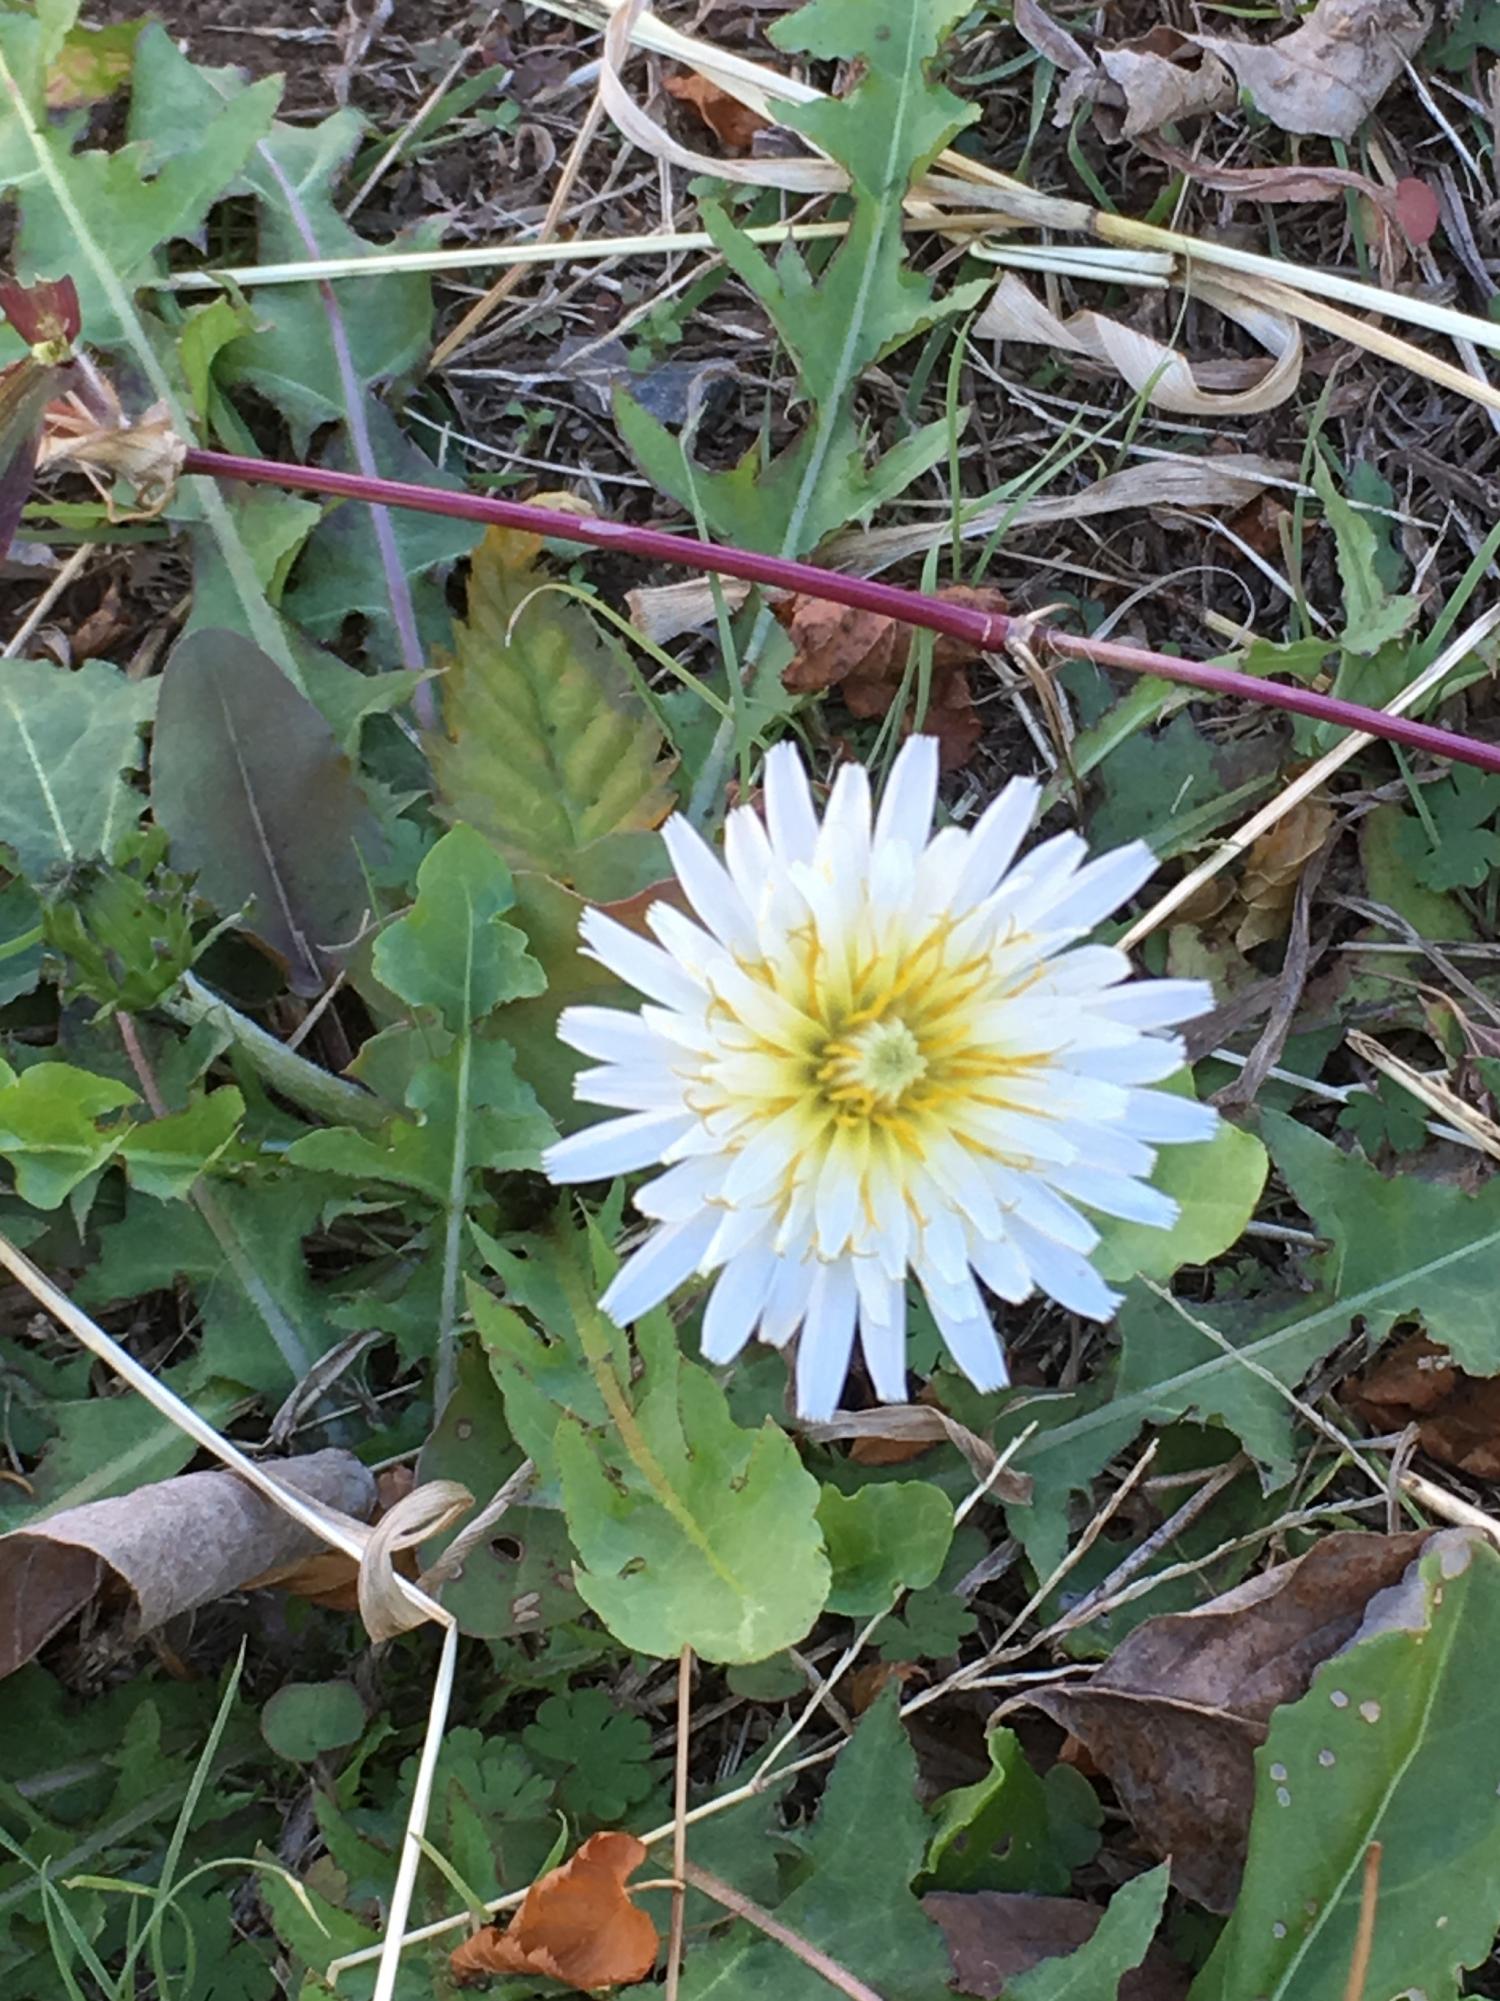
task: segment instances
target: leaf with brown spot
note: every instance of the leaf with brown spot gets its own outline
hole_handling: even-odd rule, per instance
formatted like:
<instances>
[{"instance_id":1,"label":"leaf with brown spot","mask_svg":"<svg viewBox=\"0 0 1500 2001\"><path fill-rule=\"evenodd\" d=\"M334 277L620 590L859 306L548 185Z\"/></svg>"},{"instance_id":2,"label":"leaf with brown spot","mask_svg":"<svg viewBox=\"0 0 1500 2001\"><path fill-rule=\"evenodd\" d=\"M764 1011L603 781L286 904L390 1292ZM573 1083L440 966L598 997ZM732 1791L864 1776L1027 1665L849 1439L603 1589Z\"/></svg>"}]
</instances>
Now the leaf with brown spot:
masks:
<instances>
[{"instance_id":1,"label":"leaf with brown spot","mask_svg":"<svg viewBox=\"0 0 1500 2001\"><path fill-rule=\"evenodd\" d=\"M750 152L755 133L769 128L769 120L697 71L664 76L664 85L669 94L692 109L728 153L742 155Z\"/></svg>"},{"instance_id":2,"label":"leaf with brown spot","mask_svg":"<svg viewBox=\"0 0 1500 2001\"><path fill-rule=\"evenodd\" d=\"M509 1927L487 1926L451 1953L451 1972L461 1982L495 1973L539 1974L582 1992L643 1981L653 1969L659 1942L657 1930L648 1914L632 1903L625 1883L646 1858L647 1848L632 1834L605 1831L589 1837L569 1860L533 1883Z\"/></svg>"},{"instance_id":3,"label":"leaf with brown spot","mask_svg":"<svg viewBox=\"0 0 1500 2001\"><path fill-rule=\"evenodd\" d=\"M1326 841L1335 819L1331 806L1315 797L1302 802L1250 846L1239 888L1246 912L1235 933L1235 943L1242 953L1283 936L1290 925L1297 889L1303 870Z\"/></svg>"},{"instance_id":4,"label":"leaf with brown spot","mask_svg":"<svg viewBox=\"0 0 1500 2001\"><path fill-rule=\"evenodd\" d=\"M910 631L884 616L793 594L773 607L795 650L783 674L784 687L797 694L837 688L850 713L861 719L885 716L901 693L912 637ZM939 634L934 643L929 700L920 727L938 739L942 768L952 771L966 763L983 729L975 709L966 668L981 655L970 641ZM998 591L954 586L935 593L940 600L992 613L1003 613L1007 603ZM908 731L916 722L914 705L903 720Z\"/></svg>"},{"instance_id":5,"label":"leaf with brown spot","mask_svg":"<svg viewBox=\"0 0 1500 2001\"><path fill-rule=\"evenodd\" d=\"M1396 1536L1334 1531L1299 1559L1276 1567L1192 1612L1159 1616L1136 1629L1088 1684L1039 1690L1031 1697L1036 1706L1079 1739L1096 1766L1107 1775L1146 1846L1159 1856L1172 1858L1174 1886L1216 1913L1232 1908L1241 1875L1255 1784L1254 1757L1274 1708L1304 1695L1317 1668L1351 1642L1374 1594L1398 1582L1426 1542L1421 1531Z\"/></svg>"},{"instance_id":6,"label":"leaf with brown spot","mask_svg":"<svg viewBox=\"0 0 1500 2001\"><path fill-rule=\"evenodd\" d=\"M1381 1357L1369 1372L1344 1388L1341 1398L1345 1406L1383 1433L1415 1424L1421 1450L1441 1463L1478 1479L1500 1480L1500 1378L1475 1377L1455 1365L1446 1351L1424 1335L1415 1335Z\"/></svg>"}]
</instances>

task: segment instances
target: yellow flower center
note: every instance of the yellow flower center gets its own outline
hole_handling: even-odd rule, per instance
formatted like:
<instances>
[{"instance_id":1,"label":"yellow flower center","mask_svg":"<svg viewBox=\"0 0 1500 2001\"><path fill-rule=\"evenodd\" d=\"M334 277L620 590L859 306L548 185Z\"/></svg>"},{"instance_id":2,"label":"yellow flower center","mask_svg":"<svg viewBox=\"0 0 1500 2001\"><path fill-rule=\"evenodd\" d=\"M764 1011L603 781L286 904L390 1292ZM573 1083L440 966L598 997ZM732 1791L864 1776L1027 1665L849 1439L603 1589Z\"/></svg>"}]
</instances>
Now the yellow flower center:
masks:
<instances>
[{"instance_id":1,"label":"yellow flower center","mask_svg":"<svg viewBox=\"0 0 1500 2001\"><path fill-rule=\"evenodd\" d=\"M867 1117L877 1108L896 1109L910 1088L926 1075L928 1064L916 1036L902 1020L894 1019L870 1023L843 1038L832 1038L824 1047L816 1078L836 1115L841 1112Z\"/></svg>"}]
</instances>

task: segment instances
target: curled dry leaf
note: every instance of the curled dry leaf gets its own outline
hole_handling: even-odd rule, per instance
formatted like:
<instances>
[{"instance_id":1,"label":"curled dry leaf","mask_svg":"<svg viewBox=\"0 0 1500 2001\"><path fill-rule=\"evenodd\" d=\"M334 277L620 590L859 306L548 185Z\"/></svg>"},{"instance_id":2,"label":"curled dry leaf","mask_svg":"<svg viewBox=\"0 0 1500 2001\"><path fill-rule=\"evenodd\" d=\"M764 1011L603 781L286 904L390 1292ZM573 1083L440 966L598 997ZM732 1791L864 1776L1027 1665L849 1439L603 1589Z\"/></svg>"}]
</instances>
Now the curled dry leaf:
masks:
<instances>
[{"instance_id":1,"label":"curled dry leaf","mask_svg":"<svg viewBox=\"0 0 1500 2001\"><path fill-rule=\"evenodd\" d=\"M900 1463L944 1440L954 1445L965 1458L977 1482L988 1482L987 1491L996 1500L1012 1506L1028 1504L1034 1484L1029 1476L1006 1469L992 1478L997 1459L993 1446L943 1410L924 1403L884 1406L860 1412L841 1412L829 1421L802 1427L809 1438L817 1442L851 1439L855 1442L851 1457L864 1464ZM861 1445L898 1448L888 1453L860 1452Z\"/></svg>"},{"instance_id":2,"label":"curled dry leaf","mask_svg":"<svg viewBox=\"0 0 1500 2001\"><path fill-rule=\"evenodd\" d=\"M1093 1765L1108 1776L1143 1841L1158 1856L1171 1858L1175 1886L1214 1912L1232 1908L1242 1872L1255 1785L1254 1757L1274 1708L1304 1695L1317 1668L1354 1640L1376 1595L1399 1583L1428 1540L1422 1531L1392 1536L1335 1531L1297 1560L1275 1567L1195 1611L1154 1618L1136 1629L1088 1684L1039 1690L1031 1700L1079 1740Z\"/></svg>"},{"instance_id":3,"label":"curled dry leaf","mask_svg":"<svg viewBox=\"0 0 1500 2001\"><path fill-rule=\"evenodd\" d=\"M786 689L799 694L837 688L850 713L861 718L884 716L901 694L912 638L910 630L887 617L796 595L780 600L773 612L792 640L796 653L782 674ZM933 648L930 696L921 727L938 738L942 768L953 770L966 762L982 731L965 670L980 655L967 641L938 635ZM937 592L938 598L989 612L1004 612L1006 600L996 591L955 586ZM911 712L904 720L908 728L916 718Z\"/></svg>"},{"instance_id":4,"label":"curled dry leaf","mask_svg":"<svg viewBox=\"0 0 1500 2001\"><path fill-rule=\"evenodd\" d=\"M1077 1898L987 1891L965 1893L932 1891L922 1899L924 1909L942 1931L952 1966L954 1989L983 2001L999 2001L1012 1981L1042 1962L1074 1953L1090 1939L1104 1914L1100 1907ZM1184 2001L1190 1982L1189 1972L1162 1947L1153 1944L1141 1965L1123 1974L1118 1990L1119 2001Z\"/></svg>"},{"instance_id":5,"label":"curled dry leaf","mask_svg":"<svg viewBox=\"0 0 1500 2001\"><path fill-rule=\"evenodd\" d=\"M727 151L733 154L745 154L750 151L755 134L768 128L769 121L709 78L693 70L682 74L664 76L663 82L668 93L679 101L689 105Z\"/></svg>"},{"instance_id":6,"label":"curled dry leaf","mask_svg":"<svg viewBox=\"0 0 1500 2001\"><path fill-rule=\"evenodd\" d=\"M1235 944L1242 953L1284 935L1289 926L1299 882L1306 866L1324 845L1334 824L1333 808L1315 796L1297 806L1250 846L1239 888L1246 911L1235 934Z\"/></svg>"},{"instance_id":7,"label":"curled dry leaf","mask_svg":"<svg viewBox=\"0 0 1500 2001\"><path fill-rule=\"evenodd\" d=\"M626 1881L647 1857L647 1847L635 1837L618 1831L592 1835L569 1860L533 1883L509 1927L487 1926L451 1953L451 1972L461 1982L495 1973L529 1974L556 1980L581 1992L644 1981L654 1964L660 1939L652 1919L630 1900Z\"/></svg>"},{"instance_id":8,"label":"curled dry leaf","mask_svg":"<svg viewBox=\"0 0 1500 2001\"><path fill-rule=\"evenodd\" d=\"M1145 34L1124 43L1099 48L1088 70L1072 73L1060 93L1053 123L1061 127L1070 123L1080 103L1093 103L1096 118L1109 136L1133 140L1166 126L1223 109L1234 102L1234 82L1226 66L1165 23L1156 24Z\"/></svg>"},{"instance_id":9,"label":"curled dry leaf","mask_svg":"<svg viewBox=\"0 0 1500 2001\"><path fill-rule=\"evenodd\" d=\"M1226 63L1261 113L1284 131L1350 140L1420 47L1432 24L1434 10L1427 0L1321 0L1292 33L1268 44L1200 34L1191 38Z\"/></svg>"},{"instance_id":10,"label":"curled dry leaf","mask_svg":"<svg viewBox=\"0 0 1500 2001\"><path fill-rule=\"evenodd\" d=\"M230 1471L194 1472L119 1496L73 1508L0 1537L0 1677L21 1667L78 1612L100 1595L120 1605L127 1630L136 1634L247 1586L269 1572L299 1563L320 1546L312 1534ZM347 1516L367 1520L375 1504L375 1479L351 1452L333 1450L263 1463L266 1471Z\"/></svg>"},{"instance_id":11,"label":"curled dry leaf","mask_svg":"<svg viewBox=\"0 0 1500 2001\"><path fill-rule=\"evenodd\" d=\"M1248 301L1231 289L1195 272L1191 282L1192 296L1207 303L1244 328L1273 358L1268 367L1238 359L1192 364L1175 349L1136 328L1089 310L1061 320L1016 274L1005 273L974 325L975 335L1041 346L1101 362L1157 408L1180 414L1240 416L1275 408L1294 393L1301 375L1302 349L1300 329L1292 319Z\"/></svg>"},{"instance_id":12,"label":"curled dry leaf","mask_svg":"<svg viewBox=\"0 0 1500 2001\"><path fill-rule=\"evenodd\" d=\"M327 1610L357 1612L359 1566L353 1558L332 1548L322 1548L294 1564L281 1566L248 1580L246 1588L278 1588ZM409 1465L387 1468L376 1479L376 1508L371 1520L378 1524L385 1514L414 1490L414 1475ZM395 1563L403 1575L415 1580L420 1564L415 1549L402 1554Z\"/></svg>"},{"instance_id":13,"label":"curled dry leaf","mask_svg":"<svg viewBox=\"0 0 1500 2001\"><path fill-rule=\"evenodd\" d=\"M1399 1344L1360 1378L1344 1387L1340 1398L1348 1408L1379 1431L1387 1432L1415 1424L1420 1449L1433 1459L1477 1479L1500 1480L1500 1378L1476 1378L1456 1366L1447 1352L1424 1335L1416 1335Z\"/></svg>"}]
</instances>

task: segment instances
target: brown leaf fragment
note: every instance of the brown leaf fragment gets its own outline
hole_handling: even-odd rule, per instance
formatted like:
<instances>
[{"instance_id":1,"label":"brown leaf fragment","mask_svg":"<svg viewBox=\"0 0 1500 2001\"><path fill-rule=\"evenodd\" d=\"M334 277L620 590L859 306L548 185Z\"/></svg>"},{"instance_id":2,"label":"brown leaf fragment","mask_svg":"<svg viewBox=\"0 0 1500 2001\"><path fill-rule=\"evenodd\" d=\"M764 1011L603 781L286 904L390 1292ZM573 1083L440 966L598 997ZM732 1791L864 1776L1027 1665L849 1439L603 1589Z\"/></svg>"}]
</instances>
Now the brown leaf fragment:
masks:
<instances>
[{"instance_id":1,"label":"brown leaf fragment","mask_svg":"<svg viewBox=\"0 0 1500 2001\"><path fill-rule=\"evenodd\" d=\"M1074 1953L1090 1939L1103 1914L1099 1907L1077 1898L985 1891L967 1893L934 1891L923 1898L923 1908L938 1925L948 1948L955 1990L982 2001L1000 2001L1009 1983L1042 1962ZM1124 1974L1118 1989L1119 2001L1184 2001L1191 1976L1160 1944L1151 1946L1142 1965Z\"/></svg>"},{"instance_id":2,"label":"brown leaf fragment","mask_svg":"<svg viewBox=\"0 0 1500 2001\"><path fill-rule=\"evenodd\" d=\"M1446 1352L1421 1334L1402 1342L1341 1394L1344 1405L1382 1432L1416 1424L1420 1449L1438 1462L1479 1479L1500 1480L1500 1378L1476 1378L1456 1366Z\"/></svg>"},{"instance_id":3,"label":"brown leaf fragment","mask_svg":"<svg viewBox=\"0 0 1500 2001\"><path fill-rule=\"evenodd\" d=\"M632 1834L604 1831L588 1838L570 1859L532 1884L509 1927L487 1926L451 1953L451 1972L461 1983L496 1972L541 1975L583 1992L641 1981L652 1971L660 1940L651 1917L631 1902L625 1882L647 1857L647 1847Z\"/></svg>"},{"instance_id":4,"label":"brown leaf fragment","mask_svg":"<svg viewBox=\"0 0 1500 2001\"><path fill-rule=\"evenodd\" d=\"M663 79L666 91L679 101L688 104L728 153L743 155L750 151L756 133L769 128L769 120L708 78L694 71L683 74L666 75Z\"/></svg>"},{"instance_id":5,"label":"brown leaf fragment","mask_svg":"<svg viewBox=\"0 0 1500 2001\"><path fill-rule=\"evenodd\" d=\"M1376 1595L1399 1582L1428 1539L1422 1531L1395 1536L1334 1531L1299 1559L1277 1566L1192 1612L1160 1616L1139 1626L1088 1684L1038 1690L1034 1704L1078 1739L1094 1764L1109 1778L1143 1842L1157 1856L1171 1858L1174 1886L1214 1912L1228 1912L1238 1890L1254 1793L1253 1758L1274 1707L1304 1695L1317 1668L1351 1642Z\"/></svg>"},{"instance_id":6,"label":"brown leaf fragment","mask_svg":"<svg viewBox=\"0 0 1500 2001\"><path fill-rule=\"evenodd\" d=\"M1130 140L1165 126L1223 109L1234 101L1234 84L1226 67L1210 54L1199 55L1184 36L1165 24L1159 24L1138 39L1098 51L1098 63L1115 91L1100 94L1107 105L1115 94L1124 103L1121 136Z\"/></svg>"},{"instance_id":7,"label":"brown leaf fragment","mask_svg":"<svg viewBox=\"0 0 1500 2001\"><path fill-rule=\"evenodd\" d=\"M796 694L837 688L850 714L862 719L884 716L900 696L912 639L911 630L884 616L793 594L774 605L774 615L789 635L796 653L782 674L785 687ZM933 647L930 695L920 728L939 739L941 765L946 771L962 767L982 732L966 670L980 655L967 640L939 634ZM1005 600L998 591L952 586L935 594L944 601L994 613L1005 612ZM908 730L914 725L915 713L911 708L904 720Z\"/></svg>"},{"instance_id":8,"label":"brown leaf fragment","mask_svg":"<svg viewBox=\"0 0 1500 2001\"><path fill-rule=\"evenodd\" d=\"M1320 0L1309 15L1290 33L1269 44L1200 34L1191 39L1226 63L1260 112L1285 132L1350 140L1415 54L1433 23L1431 0Z\"/></svg>"},{"instance_id":9,"label":"brown leaf fragment","mask_svg":"<svg viewBox=\"0 0 1500 2001\"><path fill-rule=\"evenodd\" d=\"M1250 846L1239 888L1246 911L1235 934L1235 943L1242 953L1284 935L1290 924L1298 885L1304 869L1325 843L1334 822L1334 812L1327 803L1314 797L1299 804Z\"/></svg>"},{"instance_id":10,"label":"brown leaf fragment","mask_svg":"<svg viewBox=\"0 0 1500 2001\"><path fill-rule=\"evenodd\" d=\"M331 1548L321 1548L295 1564L272 1569L247 1581L246 1588L278 1588L326 1609L350 1612L357 1611L359 1566L354 1558ZM415 1488L415 1476L411 1466L396 1466L379 1473L376 1483L376 1507L369 1519L376 1523ZM396 1569L415 1581L420 1567L418 1551L412 1549L396 1556Z\"/></svg>"},{"instance_id":11,"label":"brown leaf fragment","mask_svg":"<svg viewBox=\"0 0 1500 2001\"><path fill-rule=\"evenodd\" d=\"M243 1588L265 1573L301 1561L321 1547L318 1539L231 1471L192 1472L127 1494L69 1509L0 1537L0 1677L27 1663L68 1621L101 1593L124 1599L128 1633L152 1631L176 1616ZM352 1453L334 1449L263 1463L266 1471L346 1514L366 1519L375 1505L375 1479Z\"/></svg>"}]
</instances>

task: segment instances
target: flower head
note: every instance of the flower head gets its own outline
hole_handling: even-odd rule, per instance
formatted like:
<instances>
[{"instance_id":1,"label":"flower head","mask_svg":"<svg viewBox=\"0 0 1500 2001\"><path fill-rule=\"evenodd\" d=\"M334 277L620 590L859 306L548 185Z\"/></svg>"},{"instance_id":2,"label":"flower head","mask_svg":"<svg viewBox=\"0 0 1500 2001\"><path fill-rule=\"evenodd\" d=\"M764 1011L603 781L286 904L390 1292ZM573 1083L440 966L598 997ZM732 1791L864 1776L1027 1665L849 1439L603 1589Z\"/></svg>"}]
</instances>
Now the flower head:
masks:
<instances>
[{"instance_id":1,"label":"flower head","mask_svg":"<svg viewBox=\"0 0 1500 2001\"><path fill-rule=\"evenodd\" d=\"M552 1146L543 1163L555 1182L591 1181L659 1163L667 1170L636 1191L635 1206L659 1225L611 1283L600 1304L621 1325L651 1309L694 1273L718 1274L704 1314L702 1347L709 1362L732 1360L753 1333L779 1347L798 1332L797 1408L811 1419L833 1411L857 1332L878 1395L905 1397L906 1279L916 1276L954 1361L981 1390L1004 1385L1006 1368L982 1289L1012 1304L1039 1290L1080 1315L1104 1320L1119 1302L1088 1261L1099 1235L1082 1210L1165 1228L1177 1206L1149 1183L1157 1146L1209 1137L1215 1114L1189 1099L1150 1089L1182 1065L1181 1042L1161 1031L1205 1009L1210 991L1196 982L1128 979L1131 965L1119 949L1077 943L1147 880L1155 861L1139 842L1087 862L1084 841L1065 832L1015 860L1039 801L1034 781L1013 779L973 827L930 834L938 778L935 741L916 737L897 756L873 825L867 773L855 764L840 771L820 826L797 753L784 743L765 762L765 822L748 806L729 815L723 863L679 817L663 833L696 924L665 901L649 908L654 944L591 908L581 928L589 952L647 998L639 1013L587 1006L563 1011L561 1037L600 1065L577 1076L577 1096L624 1113Z\"/></svg>"}]
</instances>

